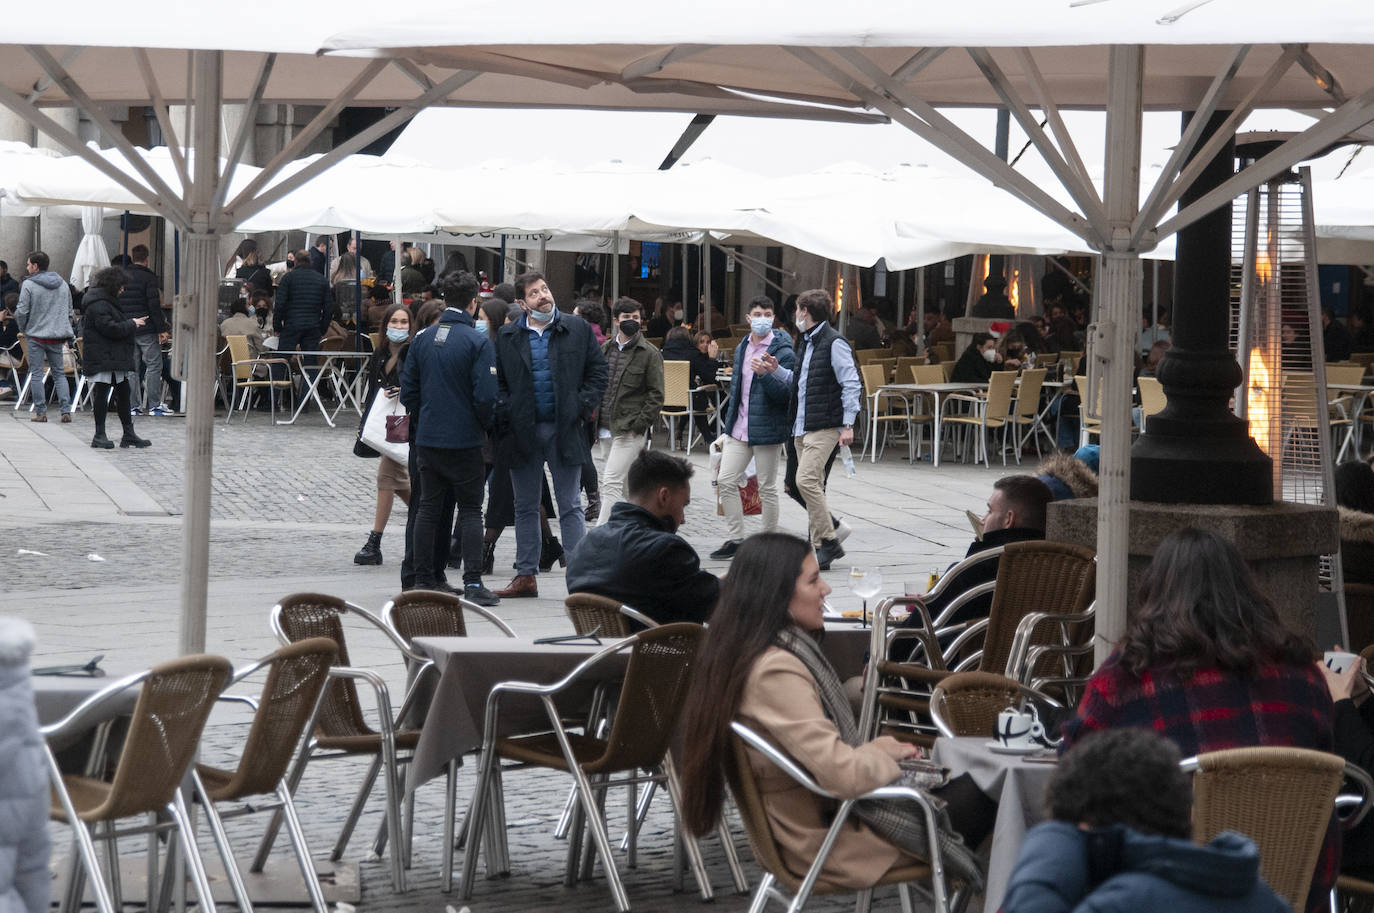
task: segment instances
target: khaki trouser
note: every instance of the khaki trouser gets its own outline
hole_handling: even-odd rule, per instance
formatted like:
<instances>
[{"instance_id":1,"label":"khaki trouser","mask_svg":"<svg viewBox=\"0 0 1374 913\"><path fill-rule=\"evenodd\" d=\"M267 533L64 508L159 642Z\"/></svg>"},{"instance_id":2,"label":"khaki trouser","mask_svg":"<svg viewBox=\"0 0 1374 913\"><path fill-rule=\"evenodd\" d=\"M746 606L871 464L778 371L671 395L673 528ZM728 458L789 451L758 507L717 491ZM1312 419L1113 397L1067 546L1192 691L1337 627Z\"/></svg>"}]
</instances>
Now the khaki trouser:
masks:
<instances>
[{"instance_id":1,"label":"khaki trouser","mask_svg":"<svg viewBox=\"0 0 1374 913\"><path fill-rule=\"evenodd\" d=\"M807 506L809 538L814 548L819 548L824 540L834 538L834 529L826 500L825 481L825 463L839 441L840 428L830 428L807 432L796 437L794 441L798 456L798 466L796 478L797 489Z\"/></svg>"},{"instance_id":2,"label":"khaki trouser","mask_svg":"<svg viewBox=\"0 0 1374 913\"><path fill-rule=\"evenodd\" d=\"M776 531L778 526L779 498L776 480L781 450L781 444L752 446L729 436L724 443L718 478L718 492L727 526L727 540L740 540L744 538L744 512L739 493L750 459L755 459L762 511L761 516L764 533Z\"/></svg>"},{"instance_id":3,"label":"khaki trouser","mask_svg":"<svg viewBox=\"0 0 1374 913\"><path fill-rule=\"evenodd\" d=\"M644 434L630 433L600 439L599 448L604 462L600 487L602 508L596 524L602 525L609 519L612 505L624 498L624 484L628 469L646 444Z\"/></svg>"}]
</instances>

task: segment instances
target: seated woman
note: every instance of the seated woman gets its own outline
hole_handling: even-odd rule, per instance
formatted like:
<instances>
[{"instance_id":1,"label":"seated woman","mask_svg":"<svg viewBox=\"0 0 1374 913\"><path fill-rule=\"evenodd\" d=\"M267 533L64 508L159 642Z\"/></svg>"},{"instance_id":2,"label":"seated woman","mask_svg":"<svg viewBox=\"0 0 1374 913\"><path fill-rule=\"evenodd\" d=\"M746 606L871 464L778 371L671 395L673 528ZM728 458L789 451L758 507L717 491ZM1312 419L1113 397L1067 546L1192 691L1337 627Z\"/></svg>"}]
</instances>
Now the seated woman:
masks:
<instances>
[{"instance_id":1,"label":"seated woman","mask_svg":"<svg viewBox=\"0 0 1374 913\"><path fill-rule=\"evenodd\" d=\"M1343 579L1345 583L1374 584L1374 471L1368 462L1355 460L1340 464L1335 471L1334 485L1339 513L1339 528ZM1363 645L1354 644L1356 650Z\"/></svg>"},{"instance_id":2,"label":"seated woman","mask_svg":"<svg viewBox=\"0 0 1374 913\"><path fill-rule=\"evenodd\" d=\"M999 355L997 351L997 340L987 333L975 333L972 341L956 362L950 376L951 382L968 383L984 383L988 382L994 370L998 369Z\"/></svg>"},{"instance_id":3,"label":"seated woman","mask_svg":"<svg viewBox=\"0 0 1374 913\"><path fill-rule=\"evenodd\" d=\"M1362 674L1366 665L1361 657L1341 673L1332 672L1320 661L1317 668L1327 683L1334 705L1335 752L1351 763L1369 772L1374 772L1374 705ZM1367 815L1361 823L1344 834L1340 864L1342 873L1366 880L1374 880L1374 817Z\"/></svg>"},{"instance_id":4,"label":"seated woman","mask_svg":"<svg viewBox=\"0 0 1374 913\"><path fill-rule=\"evenodd\" d=\"M712 615L684 712L683 813L686 826L697 835L709 832L719 822L726 781L738 785L730 725L736 718L760 733L804 767L824 789L849 799L899 779L899 760L916 756L918 749L886 735L863 743L838 678L813 637L823 626L823 603L831 588L822 580L814 554L806 541L786 534L762 533L745 540L738 549ZM856 807L826 859L821 876L823 884L858 889L872 886L890 869L927 857L922 815L912 803L882 802L884 817L906 826L881 832L867 802ZM751 749L750 761L784 865L800 878L812 864L827 833L835 803L814 795ZM941 845L951 879L974 883L982 881L968 847L946 827ZM987 815L976 787L961 778L940 791L944 799L971 786L976 818ZM957 828L963 813L952 801L948 809Z\"/></svg>"},{"instance_id":5,"label":"seated woman","mask_svg":"<svg viewBox=\"0 0 1374 913\"><path fill-rule=\"evenodd\" d=\"M1159 546L1141 584L1138 606L1122 641L1088 682L1075 719L1064 724L1065 751L1093 730L1123 727L1148 727L1174 742L1184 756L1243 746L1276 745L1333 751L1332 700L1314 662L1315 648L1285 626L1234 546L1216 534L1186 527L1168 536ZM1340 848L1338 828L1333 819L1309 894L1308 913L1322 910L1335 877Z\"/></svg>"}]
</instances>

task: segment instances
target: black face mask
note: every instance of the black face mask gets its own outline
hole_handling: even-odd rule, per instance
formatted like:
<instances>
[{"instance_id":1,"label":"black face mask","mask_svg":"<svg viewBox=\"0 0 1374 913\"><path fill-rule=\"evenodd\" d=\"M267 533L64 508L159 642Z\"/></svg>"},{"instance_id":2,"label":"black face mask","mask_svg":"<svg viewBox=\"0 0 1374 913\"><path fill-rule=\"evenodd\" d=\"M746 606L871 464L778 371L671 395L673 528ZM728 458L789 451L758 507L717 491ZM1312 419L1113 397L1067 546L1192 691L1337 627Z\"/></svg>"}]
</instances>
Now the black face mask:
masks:
<instances>
[{"instance_id":1,"label":"black face mask","mask_svg":"<svg viewBox=\"0 0 1374 913\"><path fill-rule=\"evenodd\" d=\"M622 334L627 338L631 338L638 334L642 326L638 320L623 320L619 324L619 328Z\"/></svg>"}]
</instances>

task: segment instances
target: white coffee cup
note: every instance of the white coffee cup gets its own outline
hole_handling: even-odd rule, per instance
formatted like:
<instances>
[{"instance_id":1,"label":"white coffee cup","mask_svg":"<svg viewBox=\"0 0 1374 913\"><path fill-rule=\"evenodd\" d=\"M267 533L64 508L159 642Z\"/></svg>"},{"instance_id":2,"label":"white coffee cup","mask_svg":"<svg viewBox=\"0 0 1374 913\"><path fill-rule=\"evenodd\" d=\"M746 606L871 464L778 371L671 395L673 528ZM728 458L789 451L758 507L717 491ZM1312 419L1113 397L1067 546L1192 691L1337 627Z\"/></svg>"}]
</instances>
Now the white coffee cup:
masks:
<instances>
[{"instance_id":1,"label":"white coffee cup","mask_svg":"<svg viewBox=\"0 0 1374 913\"><path fill-rule=\"evenodd\" d=\"M1336 674L1342 674L1348 670L1354 662L1360 658L1357 654L1340 651L1326 651L1323 657L1325 667Z\"/></svg>"},{"instance_id":2,"label":"white coffee cup","mask_svg":"<svg viewBox=\"0 0 1374 913\"><path fill-rule=\"evenodd\" d=\"M1045 733L1044 728L1035 712L1024 712L1008 707L998 714L995 740L1007 748L1028 749L1042 745Z\"/></svg>"}]
</instances>

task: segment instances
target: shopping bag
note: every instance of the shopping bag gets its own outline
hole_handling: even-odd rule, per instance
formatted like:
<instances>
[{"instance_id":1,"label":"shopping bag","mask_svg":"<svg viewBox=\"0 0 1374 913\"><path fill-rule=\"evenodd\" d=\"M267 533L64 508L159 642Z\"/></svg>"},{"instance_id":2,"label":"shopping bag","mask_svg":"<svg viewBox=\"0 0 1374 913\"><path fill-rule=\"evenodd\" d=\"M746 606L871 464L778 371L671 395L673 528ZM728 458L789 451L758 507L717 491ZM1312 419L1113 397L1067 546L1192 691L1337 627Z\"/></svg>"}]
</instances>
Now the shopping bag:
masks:
<instances>
[{"instance_id":1,"label":"shopping bag","mask_svg":"<svg viewBox=\"0 0 1374 913\"><path fill-rule=\"evenodd\" d=\"M399 398L388 398L384 389L378 389L368 412L361 436L362 442L382 454L402 464L407 464L409 455L409 443L390 441L388 435L388 417L405 416L405 409Z\"/></svg>"},{"instance_id":2,"label":"shopping bag","mask_svg":"<svg viewBox=\"0 0 1374 913\"><path fill-rule=\"evenodd\" d=\"M745 470L746 481L738 488L745 515L761 515L762 507L755 459L751 459ZM719 448L723 446L724 436L711 445L710 465L712 476L712 484L716 491L716 512L719 517L724 515L723 506L721 502L718 481L721 453Z\"/></svg>"}]
</instances>

